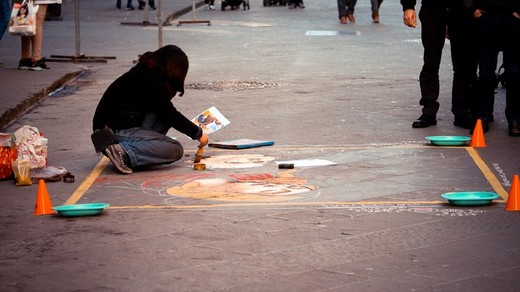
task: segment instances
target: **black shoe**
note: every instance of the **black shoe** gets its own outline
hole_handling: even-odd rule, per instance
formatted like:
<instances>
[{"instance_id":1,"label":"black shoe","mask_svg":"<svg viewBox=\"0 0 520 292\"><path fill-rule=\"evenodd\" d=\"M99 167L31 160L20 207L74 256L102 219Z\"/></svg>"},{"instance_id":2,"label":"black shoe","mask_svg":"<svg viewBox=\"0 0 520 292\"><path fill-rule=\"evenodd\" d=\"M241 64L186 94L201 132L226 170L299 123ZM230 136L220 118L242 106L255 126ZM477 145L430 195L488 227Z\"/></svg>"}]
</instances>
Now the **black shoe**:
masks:
<instances>
[{"instance_id":1,"label":"black shoe","mask_svg":"<svg viewBox=\"0 0 520 292\"><path fill-rule=\"evenodd\" d=\"M488 132L489 130L489 123L488 119L484 118L479 118L481 121L482 125L482 129L484 133ZM476 120L475 120L474 124L470 131L471 136L472 135L478 119Z\"/></svg>"},{"instance_id":2,"label":"black shoe","mask_svg":"<svg viewBox=\"0 0 520 292\"><path fill-rule=\"evenodd\" d=\"M19 62L18 69L23 70L28 70L32 67L33 63L32 64L32 59L28 58L24 59L21 59Z\"/></svg>"},{"instance_id":3,"label":"black shoe","mask_svg":"<svg viewBox=\"0 0 520 292\"><path fill-rule=\"evenodd\" d=\"M514 120L509 123L508 128L509 131L508 132L510 136L519 137L520 135L520 121L516 120Z\"/></svg>"},{"instance_id":4,"label":"black shoe","mask_svg":"<svg viewBox=\"0 0 520 292\"><path fill-rule=\"evenodd\" d=\"M466 129L471 129L475 124L475 120L469 116L456 116L453 124L458 127L460 127Z\"/></svg>"},{"instance_id":5,"label":"black shoe","mask_svg":"<svg viewBox=\"0 0 520 292\"><path fill-rule=\"evenodd\" d=\"M42 59L32 62L32 66L29 69L33 71L38 71L49 70L50 68L46 65L45 60L45 58L40 58Z\"/></svg>"},{"instance_id":6,"label":"black shoe","mask_svg":"<svg viewBox=\"0 0 520 292\"><path fill-rule=\"evenodd\" d=\"M423 114L417 120L413 122L412 127L415 128L425 128L437 124L435 117Z\"/></svg>"},{"instance_id":7,"label":"black shoe","mask_svg":"<svg viewBox=\"0 0 520 292\"><path fill-rule=\"evenodd\" d=\"M118 144L114 144L109 146L102 152L111 160L112 163L121 173L126 174L131 174L133 173L132 169L128 166L130 164L128 155L122 147Z\"/></svg>"}]
</instances>

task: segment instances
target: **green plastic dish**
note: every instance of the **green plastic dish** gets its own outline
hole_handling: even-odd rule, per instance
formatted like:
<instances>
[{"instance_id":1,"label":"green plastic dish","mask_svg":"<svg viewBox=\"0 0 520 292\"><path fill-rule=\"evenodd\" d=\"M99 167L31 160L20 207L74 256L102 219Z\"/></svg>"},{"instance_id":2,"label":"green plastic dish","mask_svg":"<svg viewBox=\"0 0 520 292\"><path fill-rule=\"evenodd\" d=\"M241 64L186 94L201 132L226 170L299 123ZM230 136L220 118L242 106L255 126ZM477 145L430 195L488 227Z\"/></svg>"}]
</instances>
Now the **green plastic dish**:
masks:
<instances>
[{"instance_id":1,"label":"green plastic dish","mask_svg":"<svg viewBox=\"0 0 520 292\"><path fill-rule=\"evenodd\" d=\"M90 203L86 204L62 205L51 208L56 211L60 216L67 217L93 216L98 215L102 213L104 209L111 205L107 203Z\"/></svg>"},{"instance_id":2,"label":"green plastic dish","mask_svg":"<svg viewBox=\"0 0 520 292\"><path fill-rule=\"evenodd\" d=\"M465 136L428 136L424 138L432 143L431 144L438 146L459 146L466 145L471 139L471 137Z\"/></svg>"},{"instance_id":3,"label":"green plastic dish","mask_svg":"<svg viewBox=\"0 0 520 292\"><path fill-rule=\"evenodd\" d=\"M493 199L499 198L498 194L491 192L452 192L446 193L440 196L445 199L453 205L462 206L477 206L486 205L491 203Z\"/></svg>"}]
</instances>

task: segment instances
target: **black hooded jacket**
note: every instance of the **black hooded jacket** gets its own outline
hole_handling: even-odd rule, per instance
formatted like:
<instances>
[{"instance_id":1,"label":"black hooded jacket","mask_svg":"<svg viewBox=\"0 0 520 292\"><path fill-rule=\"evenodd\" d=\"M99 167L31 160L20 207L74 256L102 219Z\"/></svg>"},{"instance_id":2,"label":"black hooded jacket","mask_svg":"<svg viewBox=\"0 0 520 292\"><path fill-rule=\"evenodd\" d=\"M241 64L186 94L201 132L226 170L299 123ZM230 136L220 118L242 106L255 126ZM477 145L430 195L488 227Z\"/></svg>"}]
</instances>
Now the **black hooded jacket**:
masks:
<instances>
[{"instance_id":1,"label":"black hooded jacket","mask_svg":"<svg viewBox=\"0 0 520 292\"><path fill-rule=\"evenodd\" d=\"M474 12L477 8L485 11L492 12L502 12L511 13L515 12L520 13L520 0L422 0L422 6L429 7L445 7L443 8L458 6L464 4L465 8L469 10L470 13ZM417 0L399 0L403 8L403 11L409 9L415 9L416 4Z\"/></svg>"},{"instance_id":2,"label":"black hooded jacket","mask_svg":"<svg viewBox=\"0 0 520 292\"><path fill-rule=\"evenodd\" d=\"M512 13L516 12L520 15L520 0L464 0L466 8L472 13L477 9L488 12L493 13Z\"/></svg>"},{"instance_id":3,"label":"black hooded jacket","mask_svg":"<svg viewBox=\"0 0 520 292\"><path fill-rule=\"evenodd\" d=\"M141 126L146 114L150 112L157 114L160 120L166 123L178 131L185 134L192 139L198 139L202 134L202 129L193 123L177 110L171 101L173 97L171 92L166 85L166 81L163 75L157 70L152 69L140 62L130 70L115 80L107 89L103 95L96 109L93 120L93 130L102 128L106 125L115 130L132 128Z\"/></svg>"}]
</instances>

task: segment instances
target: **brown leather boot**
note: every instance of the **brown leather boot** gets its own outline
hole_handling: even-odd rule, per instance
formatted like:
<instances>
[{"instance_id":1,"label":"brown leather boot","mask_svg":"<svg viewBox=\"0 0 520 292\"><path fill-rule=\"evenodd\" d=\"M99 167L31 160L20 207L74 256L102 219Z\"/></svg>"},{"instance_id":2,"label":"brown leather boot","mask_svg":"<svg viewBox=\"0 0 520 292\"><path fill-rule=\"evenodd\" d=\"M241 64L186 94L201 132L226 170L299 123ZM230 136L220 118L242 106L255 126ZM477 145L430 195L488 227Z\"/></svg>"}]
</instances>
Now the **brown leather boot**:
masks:
<instances>
[{"instance_id":1,"label":"brown leather boot","mask_svg":"<svg viewBox=\"0 0 520 292\"><path fill-rule=\"evenodd\" d=\"M380 11L376 10L372 12L372 15L373 23L379 23L380 21L379 12Z\"/></svg>"},{"instance_id":2,"label":"brown leather boot","mask_svg":"<svg viewBox=\"0 0 520 292\"><path fill-rule=\"evenodd\" d=\"M350 13L348 13L347 16L349 22L354 23L356 22L354 15Z\"/></svg>"}]
</instances>

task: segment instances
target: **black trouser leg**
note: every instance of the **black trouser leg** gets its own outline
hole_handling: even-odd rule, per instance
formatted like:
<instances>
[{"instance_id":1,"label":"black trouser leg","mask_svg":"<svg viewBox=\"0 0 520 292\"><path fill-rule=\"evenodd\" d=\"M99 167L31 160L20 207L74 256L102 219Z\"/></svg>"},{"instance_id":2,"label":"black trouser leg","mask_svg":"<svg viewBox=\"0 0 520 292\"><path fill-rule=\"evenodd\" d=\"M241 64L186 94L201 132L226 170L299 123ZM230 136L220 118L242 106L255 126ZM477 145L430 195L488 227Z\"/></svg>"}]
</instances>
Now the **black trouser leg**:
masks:
<instances>
[{"instance_id":1,"label":"black trouser leg","mask_svg":"<svg viewBox=\"0 0 520 292\"><path fill-rule=\"evenodd\" d=\"M419 103L423 106L423 114L436 117L439 106L438 100L439 94L439 71L443 47L444 47L446 32L446 19L444 10L427 8L423 6L420 11L419 17L422 24L421 37L424 50L424 55L423 59L424 63L419 77L421 93L421 98Z\"/></svg>"}]
</instances>

